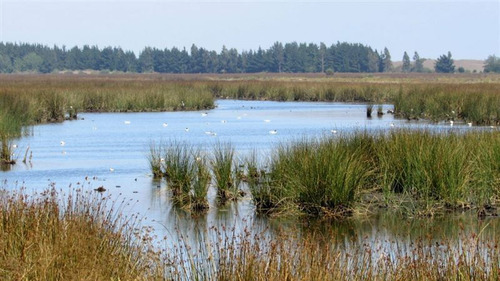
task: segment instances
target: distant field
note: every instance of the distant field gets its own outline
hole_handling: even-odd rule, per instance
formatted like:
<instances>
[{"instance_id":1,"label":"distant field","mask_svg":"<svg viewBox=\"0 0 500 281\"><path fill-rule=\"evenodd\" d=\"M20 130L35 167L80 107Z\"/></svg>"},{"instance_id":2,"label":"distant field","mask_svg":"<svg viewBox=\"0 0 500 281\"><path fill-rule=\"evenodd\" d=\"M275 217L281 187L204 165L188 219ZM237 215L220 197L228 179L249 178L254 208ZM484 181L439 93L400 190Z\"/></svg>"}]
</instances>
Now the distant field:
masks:
<instances>
[{"instance_id":1,"label":"distant field","mask_svg":"<svg viewBox=\"0 0 500 281\"><path fill-rule=\"evenodd\" d=\"M482 72L484 69L484 61L482 60L455 60L455 64L456 68L462 67L467 71L474 72L472 71L476 70L476 72ZM424 68L427 68L431 70L434 70L435 61L437 61L434 59L426 59L424 62ZM393 67L397 68L401 67L402 63L402 61L395 61L397 62L393 62Z\"/></svg>"}]
</instances>

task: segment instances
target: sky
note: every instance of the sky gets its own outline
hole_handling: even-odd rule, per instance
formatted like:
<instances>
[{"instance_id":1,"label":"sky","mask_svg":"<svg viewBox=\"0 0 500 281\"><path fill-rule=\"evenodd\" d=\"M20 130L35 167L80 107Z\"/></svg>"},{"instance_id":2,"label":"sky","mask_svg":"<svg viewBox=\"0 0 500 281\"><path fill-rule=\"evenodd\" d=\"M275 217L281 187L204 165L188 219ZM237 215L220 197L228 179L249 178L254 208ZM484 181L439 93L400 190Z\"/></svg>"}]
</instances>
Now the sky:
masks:
<instances>
[{"instance_id":1,"label":"sky","mask_svg":"<svg viewBox=\"0 0 500 281\"><path fill-rule=\"evenodd\" d=\"M488 1L408 0L322 1L236 0L228 1L158 0L154 1L94 0L87 1L65 0L54 1L44 0L0 0L0 41L37 43L70 47L88 45L120 47L138 54L146 46L161 48L184 47L189 51L192 44L211 50L221 51L223 44L228 48L235 48L239 51L261 48L267 49L275 42L302 42L331 45L337 42L362 43L380 51L385 47L389 49L393 60L401 60L405 50L412 56L416 50L422 58L436 58L450 51L455 59L484 59L491 54L500 55L500 0Z\"/></svg>"}]
</instances>

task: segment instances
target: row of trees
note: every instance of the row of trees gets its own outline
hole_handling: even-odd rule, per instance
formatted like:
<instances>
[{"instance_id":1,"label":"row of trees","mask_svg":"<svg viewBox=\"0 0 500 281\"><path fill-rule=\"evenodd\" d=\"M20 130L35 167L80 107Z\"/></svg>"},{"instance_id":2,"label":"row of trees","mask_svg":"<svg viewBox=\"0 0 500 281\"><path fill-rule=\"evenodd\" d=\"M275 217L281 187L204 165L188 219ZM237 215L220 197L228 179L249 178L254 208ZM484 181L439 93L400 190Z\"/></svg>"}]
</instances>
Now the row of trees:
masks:
<instances>
[{"instance_id":1,"label":"row of trees","mask_svg":"<svg viewBox=\"0 0 500 281\"><path fill-rule=\"evenodd\" d=\"M224 46L220 52L212 51L192 45L189 52L185 49L172 48L160 49L148 47L144 48L137 58L133 52L111 47L100 49L96 46L74 47L70 49L56 46L50 47L38 44L24 44L0 43L0 72L4 73L29 71L46 73L58 70L102 70L132 72L189 73L241 73L264 72L384 72L392 70L391 54L387 48L380 52L364 45L339 42L327 47L323 42L319 45L293 42L284 44L277 42L269 48L239 52L234 48L228 49Z\"/></svg>"},{"instance_id":2,"label":"row of trees","mask_svg":"<svg viewBox=\"0 0 500 281\"><path fill-rule=\"evenodd\" d=\"M343 42L339 42L328 47L324 43L316 44L311 44L293 42L284 44L277 42L267 49L261 49L239 52L235 48L228 49L224 46L220 52L212 51L192 45L189 52L185 48L179 49L175 47L162 49L147 47L142 50L138 57L131 51L125 51L118 47L108 47L101 49L95 46L74 47L70 49L56 46L50 47L39 44L24 44L4 43L0 42L0 73L23 72L35 72L48 73L58 70L85 70L135 72L188 73L243 73L266 72L324 72L328 73L339 72L388 72L393 70L390 51L386 48L380 52L368 46ZM431 71L424 68L423 63L426 59L421 59L418 53L414 52L412 63L408 54L404 52L401 72L420 72ZM455 72L455 65L450 52L436 59L435 72L450 73ZM490 56L485 62L485 72L500 72L500 60L494 56Z\"/></svg>"}]
</instances>

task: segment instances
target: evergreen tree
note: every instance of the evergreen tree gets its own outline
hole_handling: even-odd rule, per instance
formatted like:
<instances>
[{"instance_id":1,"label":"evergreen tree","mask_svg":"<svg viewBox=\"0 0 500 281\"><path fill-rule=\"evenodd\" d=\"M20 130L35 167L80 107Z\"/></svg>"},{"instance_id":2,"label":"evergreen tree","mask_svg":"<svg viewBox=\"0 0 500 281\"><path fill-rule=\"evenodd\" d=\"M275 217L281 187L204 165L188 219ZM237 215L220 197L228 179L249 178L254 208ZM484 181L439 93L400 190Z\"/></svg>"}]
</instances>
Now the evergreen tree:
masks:
<instances>
[{"instance_id":1,"label":"evergreen tree","mask_svg":"<svg viewBox=\"0 0 500 281\"><path fill-rule=\"evenodd\" d=\"M423 62L426 60L424 59L420 59L420 58L419 54L415 51L413 58L414 62L414 66L412 70L414 72L422 72L424 71Z\"/></svg>"},{"instance_id":2,"label":"evergreen tree","mask_svg":"<svg viewBox=\"0 0 500 281\"><path fill-rule=\"evenodd\" d=\"M140 53L138 61L139 60L138 65L139 63L139 72L145 73L149 72L153 72L154 68L153 52L152 48L148 47L147 47Z\"/></svg>"},{"instance_id":3,"label":"evergreen tree","mask_svg":"<svg viewBox=\"0 0 500 281\"><path fill-rule=\"evenodd\" d=\"M490 55L485 61L484 71L487 72L491 72L500 73L500 58L495 56L496 55Z\"/></svg>"},{"instance_id":4,"label":"evergreen tree","mask_svg":"<svg viewBox=\"0 0 500 281\"><path fill-rule=\"evenodd\" d=\"M406 51L405 50L403 57L402 71L405 72L410 72L411 70L411 66L410 59Z\"/></svg>"},{"instance_id":5,"label":"evergreen tree","mask_svg":"<svg viewBox=\"0 0 500 281\"><path fill-rule=\"evenodd\" d=\"M392 65L391 56L389 50L385 47L383 52L380 56L379 65L379 71L382 72L387 72L392 71Z\"/></svg>"},{"instance_id":6,"label":"evergreen tree","mask_svg":"<svg viewBox=\"0 0 500 281\"><path fill-rule=\"evenodd\" d=\"M455 70L454 60L450 57L452 57L451 52L447 52L449 53L446 55L442 55L436 60L435 67L435 71L439 73L453 73Z\"/></svg>"}]
</instances>

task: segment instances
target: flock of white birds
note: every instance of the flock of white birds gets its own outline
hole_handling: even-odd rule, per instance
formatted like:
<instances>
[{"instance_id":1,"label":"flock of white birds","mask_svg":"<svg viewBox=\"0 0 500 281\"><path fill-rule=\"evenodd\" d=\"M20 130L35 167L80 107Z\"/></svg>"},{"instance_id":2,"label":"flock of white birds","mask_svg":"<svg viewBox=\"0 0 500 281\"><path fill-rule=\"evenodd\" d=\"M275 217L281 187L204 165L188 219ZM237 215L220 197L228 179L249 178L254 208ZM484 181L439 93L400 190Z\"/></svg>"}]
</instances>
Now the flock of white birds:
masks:
<instances>
[{"instance_id":1,"label":"flock of white birds","mask_svg":"<svg viewBox=\"0 0 500 281\"><path fill-rule=\"evenodd\" d=\"M217 136L217 133L212 131L205 131L205 134L209 136ZM278 132L275 128L275 130L270 130L269 133L270 135L274 135L278 134ZM67 143L63 140L60 141L60 146L64 147ZM338 132L339 131L333 129L329 131L333 134L337 134ZM449 126L452 127L454 126L454 122L455 121L451 120L449 122ZM126 120L124 122L125 125L130 125L132 121ZM208 112L205 112L200 114L202 115L200 116L204 117L208 116ZM10 146L14 149L15 149L19 146L17 144L13 144ZM389 127L393 128L397 126L394 124L395 123L390 123ZM469 123L466 123L468 127L472 127L473 123L471 122L467 122ZM268 119L264 119L266 120L262 120L266 123L270 123L272 121ZM166 122L161 125L165 128L168 127L168 123L167 124ZM184 132L189 132L190 128L186 127ZM227 123L227 120L221 120L221 123ZM114 168L109 168L110 172L114 172ZM237 117L238 120L242 119L242 115ZM491 130L495 128L495 126L490 126ZM64 152L63 150L62 154L66 154L65 150ZM95 129L95 127L92 128Z\"/></svg>"}]
</instances>

